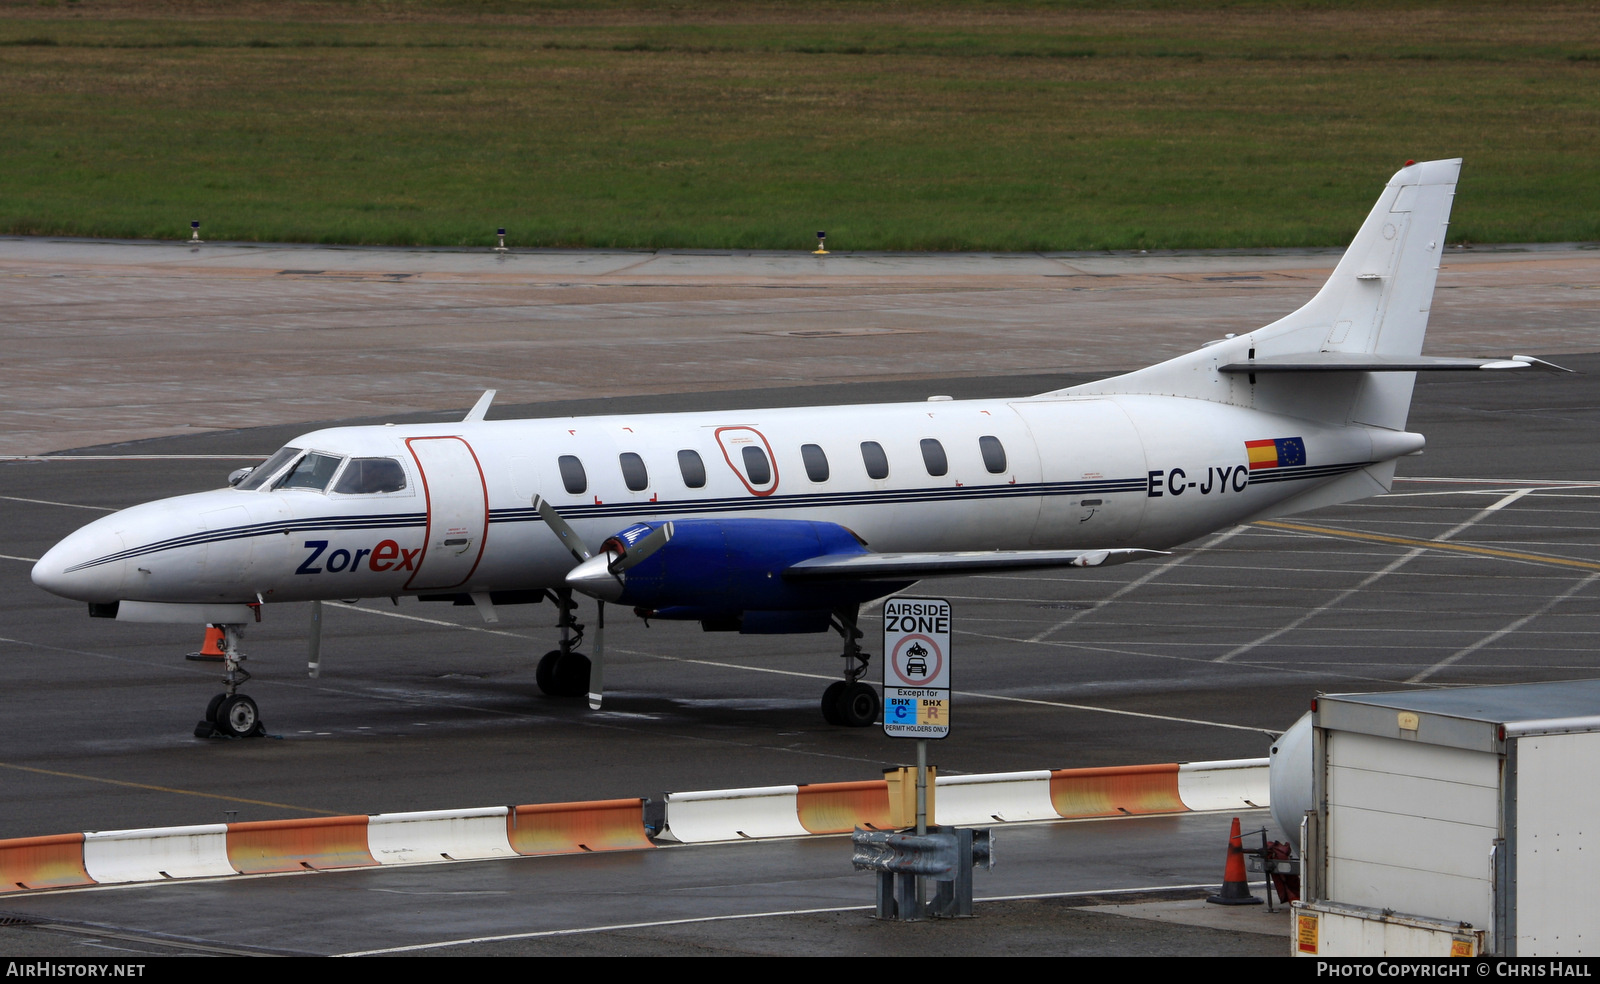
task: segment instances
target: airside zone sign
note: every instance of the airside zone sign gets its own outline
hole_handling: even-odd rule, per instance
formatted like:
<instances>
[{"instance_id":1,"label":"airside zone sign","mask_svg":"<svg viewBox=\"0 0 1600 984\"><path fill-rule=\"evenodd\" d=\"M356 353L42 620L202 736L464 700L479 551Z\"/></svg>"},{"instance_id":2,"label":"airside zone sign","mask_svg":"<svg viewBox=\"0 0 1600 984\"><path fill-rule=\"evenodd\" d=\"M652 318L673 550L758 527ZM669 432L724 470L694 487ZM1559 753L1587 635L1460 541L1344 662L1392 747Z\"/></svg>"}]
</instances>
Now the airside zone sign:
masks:
<instances>
[{"instance_id":1,"label":"airside zone sign","mask_svg":"<svg viewBox=\"0 0 1600 984\"><path fill-rule=\"evenodd\" d=\"M884 602L884 730L888 736L926 739L946 737L949 730L951 609L947 600L896 597Z\"/></svg>"}]
</instances>

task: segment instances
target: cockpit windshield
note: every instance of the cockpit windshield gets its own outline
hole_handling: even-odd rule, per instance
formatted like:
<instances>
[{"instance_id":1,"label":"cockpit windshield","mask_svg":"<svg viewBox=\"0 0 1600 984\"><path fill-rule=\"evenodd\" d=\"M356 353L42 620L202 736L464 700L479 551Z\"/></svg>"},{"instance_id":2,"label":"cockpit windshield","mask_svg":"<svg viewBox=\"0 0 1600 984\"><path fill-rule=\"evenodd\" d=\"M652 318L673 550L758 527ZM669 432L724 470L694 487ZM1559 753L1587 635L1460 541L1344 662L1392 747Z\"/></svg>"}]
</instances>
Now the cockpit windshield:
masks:
<instances>
[{"instance_id":1,"label":"cockpit windshield","mask_svg":"<svg viewBox=\"0 0 1600 984\"><path fill-rule=\"evenodd\" d=\"M292 459L301 453L301 449L285 446L260 465L257 466L235 487L242 490L254 490L261 486Z\"/></svg>"},{"instance_id":2,"label":"cockpit windshield","mask_svg":"<svg viewBox=\"0 0 1600 984\"><path fill-rule=\"evenodd\" d=\"M342 456L326 454L313 451L308 453L280 480L272 487L277 490L292 489L306 489L320 492L325 490L343 460Z\"/></svg>"}]
</instances>

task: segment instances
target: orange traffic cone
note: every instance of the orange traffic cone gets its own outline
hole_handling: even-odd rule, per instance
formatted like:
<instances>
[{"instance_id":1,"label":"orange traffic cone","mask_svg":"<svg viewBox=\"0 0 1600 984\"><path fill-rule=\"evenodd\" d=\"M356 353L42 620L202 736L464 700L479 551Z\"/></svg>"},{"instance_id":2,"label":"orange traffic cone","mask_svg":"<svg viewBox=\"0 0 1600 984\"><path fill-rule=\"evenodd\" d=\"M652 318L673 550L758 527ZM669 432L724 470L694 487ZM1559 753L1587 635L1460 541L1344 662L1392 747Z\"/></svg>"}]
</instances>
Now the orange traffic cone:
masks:
<instances>
[{"instance_id":1,"label":"orange traffic cone","mask_svg":"<svg viewBox=\"0 0 1600 984\"><path fill-rule=\"evenodd\" d=\"M208 624L204 643L200 652L188 654L186 658L192 661L205 661L222 662L225 657L222 647L224 636L224 631L220 626Z\"/></svg>"},{"instance_id":2,"label":"orange traffic cone","mask_svg":"<svg viewBox=\"0 0 1600 984\"><path fill-rule=\"evenodd\" d=\"M1261 904L1263 900L1250 894L1243 851L1239 819L1235 817L1232 821L1223 885L1220 893L1208 897L1206 902L1224 905L1244 905Z\"/></svg>"}]
</instances>

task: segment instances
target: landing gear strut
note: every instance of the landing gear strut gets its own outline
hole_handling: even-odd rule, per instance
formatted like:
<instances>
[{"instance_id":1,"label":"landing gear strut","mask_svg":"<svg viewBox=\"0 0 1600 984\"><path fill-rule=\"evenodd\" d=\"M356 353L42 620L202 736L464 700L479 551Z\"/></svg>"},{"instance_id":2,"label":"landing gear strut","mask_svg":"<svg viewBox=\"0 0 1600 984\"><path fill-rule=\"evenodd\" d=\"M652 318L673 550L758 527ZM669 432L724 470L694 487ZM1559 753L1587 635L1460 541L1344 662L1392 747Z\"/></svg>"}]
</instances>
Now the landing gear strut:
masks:
<instances>
[{"instance_id":1,"label":"landing gear strut","mask_svg":"<svg viewBox=\"0 0 1600 984\"><path fill-rule=\"evenodd\" d=\"M549 652L542 657L536 669L536 684L545 695L560 697L577 697L586 695L589 690L591 668L590 659L576 650L584 638L584 626L575 619L577 603L573 601L571 589L561 589L555 592L555 601L559 611L559 626L561 630L560 648Z\"/></svg>"},{"instance_id":2,"label":"landing gear strut","mask_svg":"<svg viewBox=\"0 0 1600 984\"><path fill-rule=\"evenodd\" d=\"M226 624L219 627L223 630L222 656L225 692L217 695L208 703L205 719L196 724L194 731L196 737L206 738L216 736L237 738L256 737L266 734L256 704L250 697L237 693L238 687L250 679L250 674L240 665L246 655L238 650L242 625Z\"/></svg>"},{"instance_id":3,"label":"landing gear strut","mask_svg":"<svg viewBox=\"0 0 1600 984\"><path fill-rule=\"evenodd\" d=\"M844 650L840 657L846 661L843 673L844 679L829 685L824 692L820 706L824 719L830 724L854 727L868 727L877 721L882 707L881 700L876 690L860 680L867 674L870 656L860 648L859 641L864 635L857 626L859 607L852 607L834 612L833 628L844 638Z\"/></svg>"}]
</instances>

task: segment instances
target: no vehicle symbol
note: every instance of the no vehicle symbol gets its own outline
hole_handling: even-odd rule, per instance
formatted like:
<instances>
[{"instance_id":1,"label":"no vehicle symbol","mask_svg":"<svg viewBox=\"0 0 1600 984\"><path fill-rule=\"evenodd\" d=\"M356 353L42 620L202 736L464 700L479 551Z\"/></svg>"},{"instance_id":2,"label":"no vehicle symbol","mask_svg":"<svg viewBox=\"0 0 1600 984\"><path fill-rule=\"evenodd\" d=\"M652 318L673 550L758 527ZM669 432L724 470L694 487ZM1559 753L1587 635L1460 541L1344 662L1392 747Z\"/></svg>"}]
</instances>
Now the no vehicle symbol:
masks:
<instances>
[{"instance_id":1,"label":"no vehicle symbol","mask_svg":"<svg viewBox=\"0 0 1600 984\"><path fill-rule=\"evenodd\" d=\"M891 653L891 664L895 674L903 685L910 687L928 686L933 681L943 679L945 656L939 643L931 637L923 634L913 634L902 637Z\"/></svg>"}]
</instances>

